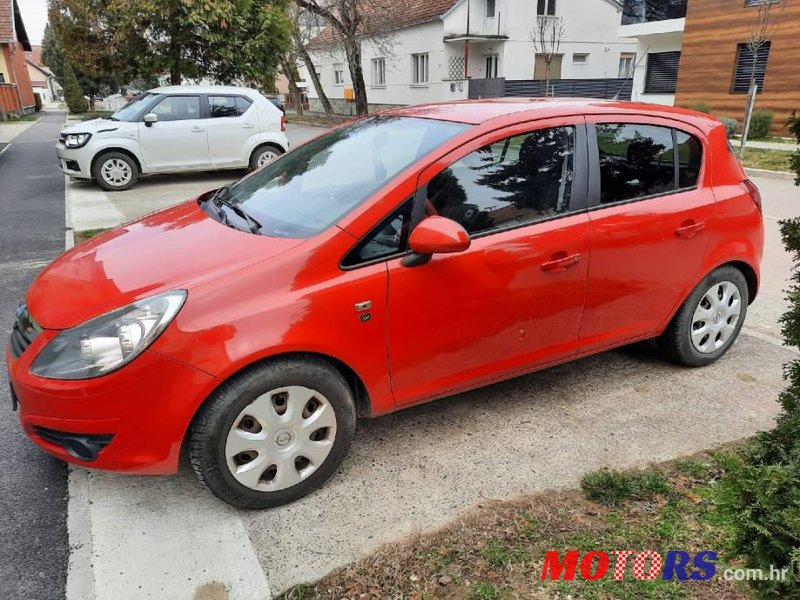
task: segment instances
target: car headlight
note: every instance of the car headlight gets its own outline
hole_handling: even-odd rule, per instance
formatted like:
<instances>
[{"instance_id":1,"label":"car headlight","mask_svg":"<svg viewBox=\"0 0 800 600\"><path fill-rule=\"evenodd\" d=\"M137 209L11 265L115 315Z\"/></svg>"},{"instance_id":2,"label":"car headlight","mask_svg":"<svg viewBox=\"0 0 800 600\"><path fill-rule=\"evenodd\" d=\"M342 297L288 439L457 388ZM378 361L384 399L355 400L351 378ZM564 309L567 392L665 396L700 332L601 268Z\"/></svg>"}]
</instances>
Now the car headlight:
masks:
<instances>
[{"instance_id":1,"label":"car headlight","mask_svg":"<svg viewBox=\"0 0 800 600\"><path fill-rule=\"evenodd\" d=\"M80 148L86 145L93 135L89 133L73 133L66 135L64 143L67 148Z\"/></svg>"},{"instance_id":2,"label":"car headlight","mask_svg":"<svg viewBox=\"0 0 800 600\"><path fill-rule=\"evenodd\" d=\"M144 299L91 320L74 328L62 331L45 346L32 364L31 373L46 378L68 380L86 379L102 376L120 368L141 354L164 330L178 313L184 302L187 294L181 290Z\"/></svg>"}]
</instances>

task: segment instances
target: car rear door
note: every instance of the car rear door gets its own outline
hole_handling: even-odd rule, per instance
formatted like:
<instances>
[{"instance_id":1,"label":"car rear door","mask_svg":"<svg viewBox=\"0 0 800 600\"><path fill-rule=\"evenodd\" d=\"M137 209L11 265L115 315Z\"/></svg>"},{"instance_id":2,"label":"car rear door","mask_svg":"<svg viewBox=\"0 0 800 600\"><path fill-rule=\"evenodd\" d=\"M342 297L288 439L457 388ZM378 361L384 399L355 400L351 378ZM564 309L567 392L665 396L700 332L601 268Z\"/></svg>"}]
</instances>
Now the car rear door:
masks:
<instances>
[{"instance_id":1,"label":"car rear door","mask_svg":"<svg viewBox=\"0 0 800 600\"><path fill-rule=\"evenodd\" d=\"M615 117L588 116L590 151L590 177L589 210L592 249L585 311L580 334L580 351L592 351L658 334L684 298L704 275L701 271L714 222L714 197L704 164L710 164L710 146L701 132L681 123L649 117Z\"/></svg>"},{"instance_id":2,"label":"car rear door","mask_svg":"<svg viewBox=\"0 0 800 600\"><path fill-rule=\"evenodd\" d=\"M583 118L571 118L530 123L499 131L466 145L437 162L421 174L416 210L428 215L437 214L459 222L471 233L471 248L459 254L436 255L426 264L411 268L403 266L400 258L389 260L388 343L390 369L396 405L403 406L507 377L575 354L586 288L590 232L586 206L588 152Z\"/></svg>"},{"instance_id":3,"label":"car rear door","mask_svg":"<svg viewBox=\"0 0 800 600\"><path fill-rule=\"evenodd\" d=\"M209 162L208 153L209 149L207 135L205 113L200 94L165 95L149 112L154 113L158 116L158 122L149 125L143 122L138 123L139 142L148 172L166 171L193 170L208 168Z\"/></svg>"},{"instance_id":4,"label":"car rear door","mask_svg":"<svg viewBox=\"0 0 800 600\"><path fill-rule=\"evenodd\" d=\"M214 95L207 95L209 117L207 121L209 150L209 160L212 167L246 166L249 162L248 149L255 146L250 139L259 135L259 122L257 112L252 106L253 102L244 96L224 94Z\"/></svg>"}]
</instances>

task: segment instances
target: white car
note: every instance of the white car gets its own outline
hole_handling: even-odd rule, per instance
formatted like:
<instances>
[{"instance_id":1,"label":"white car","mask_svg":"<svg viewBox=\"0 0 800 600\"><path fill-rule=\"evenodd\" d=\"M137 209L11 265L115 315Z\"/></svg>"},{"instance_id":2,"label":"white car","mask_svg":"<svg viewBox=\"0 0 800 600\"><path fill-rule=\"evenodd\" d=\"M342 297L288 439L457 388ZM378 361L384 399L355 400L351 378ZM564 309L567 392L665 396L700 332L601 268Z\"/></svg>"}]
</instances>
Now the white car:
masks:
<instances>
[{"instance_id":1,"label":"white car","mask_svg":"<svg viewBox=\"0 0 800 600\"><path fill-rule=\"evenodd\" d=\"M178 173L222 169L259 168L289 150L289 143L285 134L285 118L281 111L258 91L249 88L222 86L169 86L150 90L110 117L78 123L62 130L56 149L61 169L65 174L77 179L94 179L106 190L119 191L131 188L140 175L159 173Z\"/></svg>"}]
</instances>

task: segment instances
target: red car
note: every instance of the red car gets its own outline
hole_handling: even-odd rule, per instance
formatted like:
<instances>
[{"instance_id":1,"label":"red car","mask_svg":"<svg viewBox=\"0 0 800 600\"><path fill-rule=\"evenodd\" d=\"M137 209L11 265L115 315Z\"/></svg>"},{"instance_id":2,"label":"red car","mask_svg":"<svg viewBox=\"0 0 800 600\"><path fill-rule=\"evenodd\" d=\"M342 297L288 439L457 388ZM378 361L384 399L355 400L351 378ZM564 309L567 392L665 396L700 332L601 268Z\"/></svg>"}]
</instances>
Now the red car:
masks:
<instances>
[{"instance_id":1,"label":"red car","mask_svg":"<svg viewBox=\"0 0 800 600\"><path fill-rule=\"evenodd\" d=\"M144 474L173 473L184 447L198 476L215 495L240 508L264 508L295 500L319 486L334 472L350 446L357 418L376 416L648 338L658 338L668 358L687 366L704 366L720 358L735 341L758 287L763 238L760 198L728 145L724 126L706 115L665 107L606 101L506 99L409 107L359 120L318 137L232 185L111 230L61 256L39 275L19 308L7 355L13 394L25 432L45 450L62 459L90 467Z\"/></svg>"}]
</instances>

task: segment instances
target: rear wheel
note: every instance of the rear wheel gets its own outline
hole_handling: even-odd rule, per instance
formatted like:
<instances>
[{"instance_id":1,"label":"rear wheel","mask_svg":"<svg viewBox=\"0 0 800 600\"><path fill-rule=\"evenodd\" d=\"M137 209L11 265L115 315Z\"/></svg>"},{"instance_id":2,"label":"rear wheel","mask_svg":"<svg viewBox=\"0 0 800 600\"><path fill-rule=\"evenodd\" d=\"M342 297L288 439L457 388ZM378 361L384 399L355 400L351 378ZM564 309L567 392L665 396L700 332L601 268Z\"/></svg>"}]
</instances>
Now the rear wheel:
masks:
<instances>
[{"instance_id":1,"label":"rear wheel","mask_svg":"<svg viewBox=\"0 0 800 600\"><path fill-rule=\"evenodd\" d=\"M139 173L138 168L134 160L124 153L118 152L106 152L96 159L93 166L92 171L93 176L100 186L109 191L123 191L129 189L136 183Z\"/></svg>"},{"instance_id":2,"label":"rear wheel","mask_svg":"<svg viewBox=\"0 0 800 600\"><path fill-rule=\"evenodd\" d=\"M287 503L306 495L321 485L333 474L348 450L354 433L356 414L351 392L341 375L323 360L310 359L280 360L255 366L222 385L202 407L193 424L190 436L190 458L197 476L219 499L242 509L263 509Z\"/></svg>"},{"instance_id":3,"label":"rear wheel","mask_svg":"<svg viewBox=\"0 0 800 600\"><path fill-rule=\"evenodd\" d=\"M254 150L251 156L250 165L251 170L256 170L275 160L285 152L277 146L268 144L259 147Z\"/></svg>"},{"instance_id":4,"label":"rear wheel","mask_svg":"<svg viewBox=\"0 0 800 600\"><path fill-rule=\"evenodd\" d=\"M745 320L749 301L748 287L744 276L736 267L726 266L713 271L701 282L683 304L659 341L667 356L673 361L686 366L698 367L713 363L725 354L737 338Z\"/></svg>"}]
</instances>

